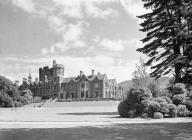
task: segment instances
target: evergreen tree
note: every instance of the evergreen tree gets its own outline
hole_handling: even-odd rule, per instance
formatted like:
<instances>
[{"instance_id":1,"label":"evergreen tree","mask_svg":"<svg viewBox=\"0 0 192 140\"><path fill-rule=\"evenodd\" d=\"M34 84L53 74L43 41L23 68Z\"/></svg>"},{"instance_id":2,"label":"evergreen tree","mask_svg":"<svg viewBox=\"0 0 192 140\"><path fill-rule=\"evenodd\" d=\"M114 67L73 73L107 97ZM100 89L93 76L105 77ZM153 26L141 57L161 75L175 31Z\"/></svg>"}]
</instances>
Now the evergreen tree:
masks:
<instances>
[{"instance_id":1,"label":"evergreen tree","mask_svg":"<svg viewBox=\"0 0 192 140\"><path fill-rule=\"evenodd\" d=\"M146 45L143 47L136 50L149 56L150 59L147 61L146 65L152 65L153 63L152 69L154 69L151 74L151 76L158 78L162 75L166 75L173 72L175 78L175 82L181 82L183 77L189 72L187 72L191 67L191 55L192 45L191 41L192 37L192 27L191 16L192 10L191 6L192 4L191 0L142 0L144 3L144 8L150 9L152 11L148 13L137 17L145 20L139 25L142 27L140 30L147 33L146 37L142 41Z\"/></svg>"}]
</instances>

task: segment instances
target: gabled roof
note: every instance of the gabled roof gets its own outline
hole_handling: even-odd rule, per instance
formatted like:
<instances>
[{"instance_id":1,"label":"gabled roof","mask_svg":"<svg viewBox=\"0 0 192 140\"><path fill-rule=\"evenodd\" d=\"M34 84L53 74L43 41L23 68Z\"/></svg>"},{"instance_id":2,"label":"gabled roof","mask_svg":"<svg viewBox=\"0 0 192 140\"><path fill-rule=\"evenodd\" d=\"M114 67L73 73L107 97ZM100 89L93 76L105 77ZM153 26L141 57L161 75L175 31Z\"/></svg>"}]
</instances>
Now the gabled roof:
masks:
<instances>
[{"instance_id":1,"label":"gabled roof","mask_svg":"<svg viewBox=\"0 0 192 140\"><path fill-rule=\"evenodd\" d=\"M67 78L63 78L62 83L66 83L70 82L70 80L74 77L69 77Z\"/></svg>"},{"instance_id":2,"label":"gabled roof","mask_svg":"<svg viewBox=\"0 0 192 140\"><path fill-rule=\"evenodd\" d=\"M107 75L106 74L102 74L94 75L95 76L89 75L87 76L83 74L80 78L80 76L75 77L71 77L63 78L62 83L77 82L81 80L92 81L97 79L98 80L103 80L107 79Z\"/></svg>"},{"instance_id":3,"label":"gabled roof","mask_svg":"<svg viewBox=\"0 0 192 140\"><path fill-rule=\"evenodd\" d=\"M108 77L107 76L106 74L98 74L100 75L95 75L97 76L99 80L103 80Z\"/></svg>"}]
</instances>

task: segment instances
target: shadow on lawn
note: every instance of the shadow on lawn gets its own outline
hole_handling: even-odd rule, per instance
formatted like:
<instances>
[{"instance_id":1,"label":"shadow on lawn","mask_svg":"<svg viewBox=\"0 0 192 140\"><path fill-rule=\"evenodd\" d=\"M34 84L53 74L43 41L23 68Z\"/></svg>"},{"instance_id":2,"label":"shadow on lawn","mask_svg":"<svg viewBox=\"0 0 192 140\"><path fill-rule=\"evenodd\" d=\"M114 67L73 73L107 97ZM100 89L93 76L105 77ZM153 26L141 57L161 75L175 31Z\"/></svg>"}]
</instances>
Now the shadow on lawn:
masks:
<instances>
[{"instance_id":1,"label":"shadow on lawn","mask_svg":"<svg viewBox=\"0 0 192 140\"><path fill-rule=\"evenodd\" d=\"M116 112L77 112L73 113L58 113L58 115L118 115L118 113Z\"/></svg>"},{"instance_id":2,"label":"shadow on lawn","mask_svg":"<svg viewBox=\"0 0 192 140\"><path fill-rule=\"evenodd\" d=\"M36 140L40 139L53 140L63 140L61 139L70 140L77 140L81 139L86 140L115 140L119 139L128 140L126 139L133 140L191 140L192 138L191 129L192 131L192 123L154 123L150 124L119 124L108 126L96 127L98 126L89 127L85 127L65 128L61 128L29 129L20 129L0 130L0 140Z\"/></svg>"}]
</instances>

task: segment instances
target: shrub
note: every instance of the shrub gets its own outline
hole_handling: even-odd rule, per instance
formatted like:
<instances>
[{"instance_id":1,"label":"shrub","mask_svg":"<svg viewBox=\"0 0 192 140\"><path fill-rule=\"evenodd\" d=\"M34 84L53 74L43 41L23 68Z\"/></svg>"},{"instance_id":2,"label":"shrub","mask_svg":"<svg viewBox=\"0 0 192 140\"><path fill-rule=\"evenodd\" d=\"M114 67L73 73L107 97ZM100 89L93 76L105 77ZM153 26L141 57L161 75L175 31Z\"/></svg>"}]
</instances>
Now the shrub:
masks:
<instances>
[{"instance_id":1,"label":"shrub","mask_svg":"<svg viewBox=\"0 0 192 140\"><path fill-rule=\"evenodd\" d=\"M165 99L161 97L156 97L158 98L153 98L152 101L155 101L159 103L166 102L166 100Z\"/></svg>"},{"instance_id":2,"label":"shrub","mask_svg":"<svg viewBox=\"0 0 192 140\"><path fill-rule=\"evenodd\" d=\"M148 116L151 117L152 117L155 112L159 112L160 110L160 104L159 103L155 101L151 101L149 107Z\"/></svg>"},{"instance_id":3,"label":"shrub","mask_svg":"<svg viewBox=\"0 0 192 140\"><path fill-rule=\"evenodd\" d=\"M143 118L148 118L148 113L144 113L140 116Z\"/></svg>"},{"instance_id":4,"label":"shrub","mask_svg":"<svg viewBox=\"0 0 192 140\"><path fill-rule=\"evenodd\" d=\"M136 115L136 109L132 109L128 110L128 118L134 118Z\"/></svg>"},{"instance_id":5,"label":"shrub","mask_svg":"<svg viewBox=\"0 0 192 140\"><path fill-rule=\"evenodd\" d=\"M161 104L160 102L160 112L164 115L169 113L169 106L166 102L162 102Z\"/></svg>"},{"instance_id":6,"label":"shrub","mask_svg":"<svg viewBox=\"0 0 192 140\"><path fill-rule=\"evenodd\" d=\"M153 118L156 119L163 119L163 114L160 112L156 112L153 114Z\"/></svg>"},{"instance_id":7,"label":"shrub","mask_svg":"<svg viewBox=\"0 0 192 140\"><path fill-rule=\"evenodd\" d=\"M28 102L27 98L23 96L19 96L19 97L18 101L22 103L24 105L28 104Z\"/></svg>"},{"instance_id":8,"label":"shrub","mask_svg":"<svg viewBox=\"0 0 192 140\"><path fill-rule=\"evenodd\" d=\"M152 96L151 92L149 91L151 90L145 89L141 89L143 88L137 89L131 88L129 91L127 99L128 103L132 106L134 106L138 103L139 103L143 100L150 99Z\"/></svg>"},{"instance_id":9,"label":"shrub","mask_svg":"<svg viewBox=\"0 0 192 140\"><path fill-rule=\"evenodd\" d=\"M188 95L189 99L192 100L192 91L190 91Z\"/></svg>"},{"instance_id":10,"label":"shrub","mask_svg":"<svg viewBox=\"0 0 192 140\"><path fill-rule=\"evenodd\" d=\"M173 91L172 89L173 95L183 94L186 93L187 90L186 89L184 84L182 83L175 83L177 84L173 85Z\"/></svg>"},{"instance_id":11,"label":"shrub","mask_svg":"<svg viewBox=\"0 0 192 140\"><path fill-rule=\"evenodd\" d=\"M183 104L186 105L187 109L190 111L192 111L192 101L190 100L185 101Z\"/></svg>"},{"instance_id":12,"label":"shrub","mask_svg":"<svg viewBox=\"0 0 192 140\"><path fill-rule=\"evenodd\" d=\"M183 102L186 100L186 96L182 94L180 95L174 95L172 99L172 100L175 105L179 105L184 103Z\"/></svg>"},{"instance_id":13,"label":"shrub","mask_svg":"<svg viewBox=\"0 0 192 140\"><path fill-rule=\"evenodd\" d=\"M185 105L181 105L177 106L177 115L180 117L186 117L187 116L189 112Z\"/></svg>"},{"instance_id":14,"label":"shrub","mask_svg":"<svg viewBox=\"0 0 192 140\"><path fill-rule=\"evenodd\" d=\"M175 118L177 115L177 109L176 105L172 104L169 104L168 109L169 107L169 113L170 117Z\"/></svg>"},{"instance_id":15,"label":"shrub","mask_svg":"<svg viewBox=\"0 0 192 140\"><path fill-rule=\"evenodd\" d=\"M172 104L173 103L171 99L172 98L170 98L166 96L162 96L162 99L163 97L168 104Z\"/></svg>"},{"instance_id":16,"label":"shrub","mask_svg":"<svg viewBox=\"0 0 192 140\"><path fill-rule=\"evenodd\" d=\"M20 107L20 102L16 101L12 102L14 103L14 107Z\"/></svg>"},{"instance_id":17,"label":"shrub","mask_svg":"<svg viewBox=\"0 0 192 140\"><path fill-rule=\"evenodd\" d=\"M18 88L14 86L10 86L10 89L5 92L14 100L17 100L20 95Z\"/></svg>"},{"instance_id":18,"label":"shrub","mask_svg":"<svg viewBox=\"0 0 192 140\"><path fill-rule=\"evenodd\" d=\"M141 115L145 113L148 113L150 102L149 100L143 100L143 102L142 100L140 104L137 104L136 108L137 114L137 115Z\"/></svg>"},{"instance_id":19,"label":"shrub","mask_svg":"<svg viewBox=\"0 0 192 140\"><path fill-rule=\"evenodd\" d=\"M128 100L124 100L120 102L118 106L118 112L121 117L129 117L128 110L129 112L129 105L127 101Z\"/></svg>"},{"instance_id":20,"label":"shrub","mask_svg":"<svg viewBox=\"0 0 192 140\"><path fill-rule=\"evenodd\" d=\"M192 112L189 112L188 115L188 117L192 117Z\"/></svg>"},{"instance_id":21,"label":"shrub","mask_svg":"<svg viewBox=\"0 0 192 140\"><path fill-rule=\"evenodd\" d=\"M7 96L4 97L2 102L4 102L4 107L12 107L13 106L13 102L12 98L7 95Z\"/></svg>"}]
</instances>

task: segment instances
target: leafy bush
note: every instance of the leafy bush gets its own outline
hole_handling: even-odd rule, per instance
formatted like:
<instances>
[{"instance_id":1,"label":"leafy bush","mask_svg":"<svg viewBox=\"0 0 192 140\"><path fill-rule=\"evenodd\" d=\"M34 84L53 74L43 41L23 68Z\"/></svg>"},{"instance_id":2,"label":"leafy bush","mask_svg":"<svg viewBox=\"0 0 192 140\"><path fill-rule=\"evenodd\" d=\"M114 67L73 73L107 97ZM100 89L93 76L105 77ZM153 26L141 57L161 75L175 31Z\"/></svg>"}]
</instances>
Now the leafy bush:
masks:
<instances>
[{"instance_id":1,"label":"leafy bush","mask_svg":"<svg viewBox=\"0 0 192 140\"><path fill-rule=\"evenodd\" d=\"M21 105L21 103L17 101L12 102L14 103L14 107L20 107Z\"/></svg>"},{"instance_id":2,"label":"leafy bush","mask_svg":"<svg viewBox=\"0 0 192 140\"><path fill-rule=\"evenodd\" d=\"M177 109L176 105L172 104L169 104L168 109L169 107L169 113L170 117L175 118L177 115Z\"/></svg>"},{"instance_id":3,"label":"leafy bush","mask_svg":"<svg viewBox=\"0 0 192 140\"><path fill-rule=\"evenodd\" d=\"M30 94L31 93L25 93L24 96L29 102L31 102L33 98Z\"/></svg>"},{"instance_id":4,"label":"leafy bush","mask_svg":"<svg viewBox=\"0 0 192 140\"><path fill-rule=\"evenodd\" d=\"M151 101L149 106L149 110L148 113L149 117L152 117L155 112L159 112L161 107L159 103L155 101Z\"/></svg>"},{"instance_id":5,"label":"leafy bush","mask_svg":"<svg viewBox=\"0 0 192 140\"><path fill-rule=\"evenodd\" d=\"M163 119L163 114L160 112L156 112L153 114L153 118L156 119Z\"/></svg>"},{"instance_id":6,"label":"leafy bush","mask_svg":"<svg viewBox=\"0 0 192 140\"><path fill-rule=\"evenodd\" d=\"M190 111L192 111L192 101L190 100L185 101L183 104L186 105L187 109Z\"/></svg>"},{"instance_id":7,"label":"leafy bush","mask_svg":"<svg viewBox=\"0 0 192 140\"><path fill-rule=\"evenodd\" d=\"M150 100L143 100L143 102L142 100L140 104L137 104L136 109L136 114L140 116L141 115L147 113L148 113L150 102Z\"/></svg>"},{"instance_id":8,"label":"leafy bush","mask_svg":"<svg viewBox=\"0 0 192 140\"><path fill-rule=\"evenodd\" d=\"M180 95L174 95L172 99L172 100L175 105L179 105L184 103L183 102L186 100L186 96L182 94L178 94Z\"/></svg>"},{"instance_id":9,"label":"leafy bush","mask_svg":"<svg viewBox=\"0 0 192 140\"><path fill-rule=\"evenodd\" d=\"M188 112L188 117L192 117L192 112Z\"/></svg>"},{"instance_id":10,"label":"leafy bush","mask_svg":"<svg viewBox=\"0 0 192 140\"><path fill-rule=\"evenodd\" d=\"M130 105L135 106L138 102L139 104L142 100L146 100L151 98L152 96L151 92L149 91L151 90L145 89L141 89L143 88L137 89L131 88L129 91L128 95L127 100Z\"/></svg>"},{"instance_id":11,"label":"leafy bush","mask_svg":"<svg viewBox=\"0 0 192 140\"><path fill-rule=\"evenodd\" d=\"M13 106L13 102L12 98L7 95L8 96L4 96L3 100L4 104L4 107L12 107Z\"/></svg>"},{"instance_id":12,"label":"leafy bush","mask_svg":"<svg viewBox=\"0 0 192 140\"><path fill-rule=\"evenodd\" d=\"M136 109L130 109L128 112L128 118L134 118L136 115Z\"/></svg>"},{"instance_id":13,"label":"leafy bush","mask_svg":"<svg viewBox=\"0 0 192 140\"><path fill-rule=\"evenodd\" d=\"M166 100L165 99L161 97L156 97L158 98L153 98L152 101L155 101L159 103L166 102Z\"/></svg>"},{"instance_id":14,"label":"leafy bush","mask_svg":"<svg viewBox=\"0 0 192 140\"><path fill-rule=\"evenodd\" d=\"M162 96L162 99L163 97L168 104L172 104L173 103L171 99L172 98L170 98L166 96Z\"/></svg>"},{"instance_id":15,"label":"leafy bush","mask_svg":"<svg viewBox=\"0 0 192 140\"><path fill-rule=\"evenodd\" d=\"M172 89L173 95L184 94L185 94L187 90L186 89L184 84L182 83L175 83L177 84L173 85L173 91Z\"/></svg>"},{"instance_id":16,"label":"leafy bush","mask_svg":"<svg viewBox=\"0 0 192 140\"><path fill-rule=\"evenodd\" d=\"M10 87L6 92L13 100L17 100L20 95L18 88L14 86L10 86Z\"/></svg>"},{"instance_id":17,"label":"leafy bush","mask_svg":"<svg viewBox=\"0 0 192 140\"><path fill-rule=\"evenodd\" d=\"M120 102L118 106L118 112L121 117L129 117L128 110L129 112L129 105L127 101L128 100L124 100Z\"/></svg>"},{"instance_id":18,"label":"leafy bush","mask_svg":"<svg viewBox=\"0 0 192 140\"><path fill-rule=\"evenodd\" d=\"M19 96L19 97L18 101L22 103L24 105L28 104L28 102L27 98L23 96Z\"/></svg>"},{"instance_id":19,"label":"leafy bush","mask_svg":"<svg viewBox=\"0 0 192 140\"><path fill-rule=\"evenodd\" d=\"M161 102L160 105L160 112L164 115L169 113L169 105L165 102Z\"/></svg>"},{"instance_id":20,"label":"leafy bush","mask_svg":"<svg viewBox=\"0 0 192 140\"><path fill-rule=\"evenodd\" d=\"M187 116L189 112L185 105L181 105L177 106L177 116L182 117L186 117Z\"/></svg>"},{"instance_id":21,"label":"leafy bush","mask_svg":"<svg viewBox=\"0 0 192 140\"><path fill-rule=\"evenodd\" d=\"M192 91L190 91L188 95L189 99L192 100Z\"/></svg>"}]
</instances>

